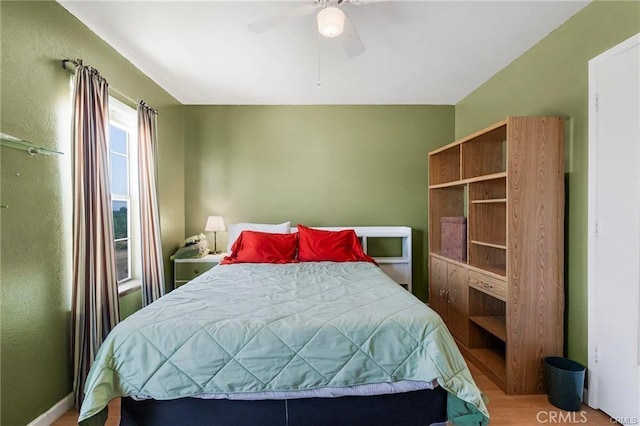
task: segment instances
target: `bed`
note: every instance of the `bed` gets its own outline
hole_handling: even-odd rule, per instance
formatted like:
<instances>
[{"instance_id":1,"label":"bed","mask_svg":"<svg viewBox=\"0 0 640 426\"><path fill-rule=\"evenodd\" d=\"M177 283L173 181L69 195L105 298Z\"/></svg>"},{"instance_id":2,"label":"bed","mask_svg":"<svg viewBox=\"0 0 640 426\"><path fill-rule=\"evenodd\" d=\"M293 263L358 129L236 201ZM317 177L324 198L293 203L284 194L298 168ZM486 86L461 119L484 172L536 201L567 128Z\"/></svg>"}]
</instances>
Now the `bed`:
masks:
<instances>
[{"instance_id":1,"label":"bed","mask_svg":"<svg viewBox=\"0 0 640 426\"><path fill-rule=\"evenodd\" d=\"M354 232L333 233L299 226L296 234L242 231L227 261L168 294L118 324L103 343L89 374L79 420L83 424L103 424L109 400L122 395L121 424L244 425L430 425L448 420L456 424L487 424L488 412L467 367L444 323L437 314L384 274L360 248Z\"/></svg>"}]
</instances>

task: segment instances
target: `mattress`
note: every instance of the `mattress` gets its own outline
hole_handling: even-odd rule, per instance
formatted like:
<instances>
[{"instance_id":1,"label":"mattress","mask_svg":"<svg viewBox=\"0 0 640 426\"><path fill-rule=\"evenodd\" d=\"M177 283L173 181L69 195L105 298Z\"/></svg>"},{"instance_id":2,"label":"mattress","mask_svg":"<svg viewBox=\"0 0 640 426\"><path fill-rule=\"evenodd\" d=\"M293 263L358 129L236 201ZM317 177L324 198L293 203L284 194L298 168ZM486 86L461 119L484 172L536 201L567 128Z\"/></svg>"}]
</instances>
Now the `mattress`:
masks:
<instances>
[{"instance_id":1,"label":"mattress","mask_svg":"<svg viewBox=\"0 0 640 426\"><path fill-rule=\"evenodd\" d=\"M285 398L291 398L295 392L318 392L330 397L361 389L383 393L409 385L428 387L435 382L464 403L467 408L489 416L480 394L460 353L446 327L438 315L380 271L376 265L364 262L308 262L279 265L261 264L220 265L137 312L116 326L107 337L98 354L89 374L79 421L87 419L103 410L111 399L120 396L165 400L190 397L253 399L271 399L279 393Z\"/></svg>"}]
</instances>

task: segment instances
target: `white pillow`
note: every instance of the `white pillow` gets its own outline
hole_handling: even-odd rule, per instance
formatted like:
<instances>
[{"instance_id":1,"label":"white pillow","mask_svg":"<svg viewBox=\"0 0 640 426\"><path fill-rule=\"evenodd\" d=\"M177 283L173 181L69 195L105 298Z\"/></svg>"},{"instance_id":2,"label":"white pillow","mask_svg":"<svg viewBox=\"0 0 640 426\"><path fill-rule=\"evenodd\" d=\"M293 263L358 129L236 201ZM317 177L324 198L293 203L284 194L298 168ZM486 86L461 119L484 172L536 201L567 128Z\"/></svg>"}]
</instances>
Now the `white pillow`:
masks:
<instances>
[{"instance_id":1,"label":"white pillow","mask_svg":"<svg viewBox=\"0 0 640 426\"><path fill-rule=\"evenodd\" d=\"M269 233L279 233L286 234L290 233L290 222L287 222L279 224L271 224L249 223L243 223L231 224L227 226L228 236L228 240L227 253L231 254L231 248L233 244L240 235L242 231L247 230Z\"/></svg>"}]
</instances>

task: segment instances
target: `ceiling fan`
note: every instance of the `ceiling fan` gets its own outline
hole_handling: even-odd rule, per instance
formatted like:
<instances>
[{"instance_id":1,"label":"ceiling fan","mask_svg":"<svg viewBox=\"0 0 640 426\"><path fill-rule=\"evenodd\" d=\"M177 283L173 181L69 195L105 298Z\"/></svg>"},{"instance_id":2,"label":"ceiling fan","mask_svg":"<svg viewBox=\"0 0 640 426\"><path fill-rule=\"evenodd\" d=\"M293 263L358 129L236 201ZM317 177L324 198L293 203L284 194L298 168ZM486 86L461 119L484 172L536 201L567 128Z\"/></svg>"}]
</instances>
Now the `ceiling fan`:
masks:
<instances>
[{"instance_id":1,"label":"ceiling fan","mask_svg":"<svg viewBox=\"0 0 640 426\"><path fill-rule=\"evenodd\" d=\"M258 34L277 26L284 24L289 21L303 17L317 12L317 24L319 33L326 37L339 37L348 57L354 57L364 53L365 48L351 20L346 13L342 10L342 6L347 3L359 5L389 0L315 0L310 4L302 5L276 15L258 20L249 24L247 29Z\"/></svg>"}]
</instances>

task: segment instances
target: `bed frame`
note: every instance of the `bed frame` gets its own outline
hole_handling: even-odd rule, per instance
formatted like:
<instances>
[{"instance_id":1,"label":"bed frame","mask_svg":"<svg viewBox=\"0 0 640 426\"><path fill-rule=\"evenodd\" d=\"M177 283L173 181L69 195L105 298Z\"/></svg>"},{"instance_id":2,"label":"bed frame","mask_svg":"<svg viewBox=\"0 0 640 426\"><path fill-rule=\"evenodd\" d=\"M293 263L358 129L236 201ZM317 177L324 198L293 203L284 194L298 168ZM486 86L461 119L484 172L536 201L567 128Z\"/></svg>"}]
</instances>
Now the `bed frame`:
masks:
<instances>
[{"instance_id":1,"label":"bed frame","mask_svg":"<svg viewBox=\"0 0 640 426\"><path fill-rule=\"evenodd\" d=\"M447 394L442 388L438 387L432 390L423 390L397 394L370 396L350 396L334 398L311 398L284 400L264 400L254 401L232 400L210 400L191 398L163 401L152 400L136 401L127 397L121 399L121 426L250 426L343 426L415 426L443 424L447 418L446 406Z\"/></svg>"}]
</instances>

